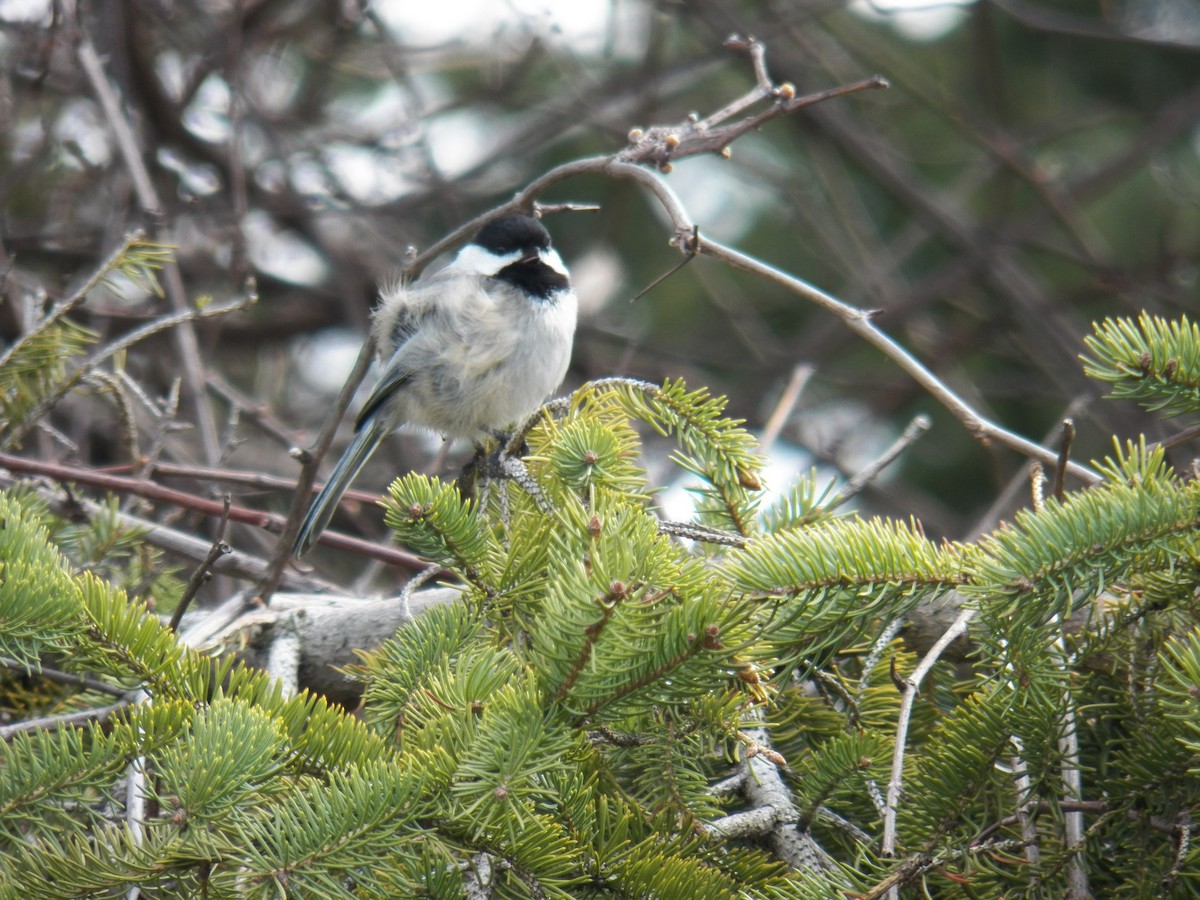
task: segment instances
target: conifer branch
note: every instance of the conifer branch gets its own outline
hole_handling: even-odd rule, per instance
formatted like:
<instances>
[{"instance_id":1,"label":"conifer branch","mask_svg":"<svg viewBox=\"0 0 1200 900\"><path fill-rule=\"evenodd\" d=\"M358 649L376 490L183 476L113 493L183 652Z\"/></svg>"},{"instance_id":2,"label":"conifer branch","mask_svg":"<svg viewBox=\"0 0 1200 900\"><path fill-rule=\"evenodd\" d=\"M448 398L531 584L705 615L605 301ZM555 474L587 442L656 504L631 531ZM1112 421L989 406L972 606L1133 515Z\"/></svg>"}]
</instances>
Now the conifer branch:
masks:
<instances>
[{"instance_id":1,"label":"conifer branch","mask_svg":"<svg viewBox=\"0 0 1200 900\"><path fill-rule=\"evenodd\" d=\"M1184 316L1172 321L1143 312L1136 320L1125 318L1109 318L1093 326L1093 334L1085 338L1088 354L1081 355L1085 373L1092 378L1112 384L1112 397L1134 400L1146 409L1170 415L1200 411L1200 327Z\"/></svg>"},{"instance_id":2,"label":"conifer branch","mask_svg":"<svg viewBox=\"0 0 1200 900\"><path fill-rule=\"evenodd\" d=\"M224 316L244 309L258 300L251 294L245 299L225 305L211 306L161 317L113 342L62 378L23 418L0 443L0 449L9 450L18 445L31 428L56 405L90 372L113 357L154 334L202 319Z\"/></svg>"},{"instance_id":3,"label":"conifer branch","mask_svg":"<svg viewBox=\"0 0 1200 900\"><path fill-rule=\"evenodd\" d=\"M130 270L135 273L148 271L160 267L166 248L144 243L144 234L138 229L126 235L123 240L83 283L77 290L59 302L43 316L40 322L14 342L0 357L0 370L6 370L17 356L28 352L29 348L52 328L61 324L64 318L85 301L92 290L108 278L114 270ZM152 278L145 278L146 283L155 284ZM137 254L131 253L136 247L143 252Z\"/></svg>"}]
</instances>

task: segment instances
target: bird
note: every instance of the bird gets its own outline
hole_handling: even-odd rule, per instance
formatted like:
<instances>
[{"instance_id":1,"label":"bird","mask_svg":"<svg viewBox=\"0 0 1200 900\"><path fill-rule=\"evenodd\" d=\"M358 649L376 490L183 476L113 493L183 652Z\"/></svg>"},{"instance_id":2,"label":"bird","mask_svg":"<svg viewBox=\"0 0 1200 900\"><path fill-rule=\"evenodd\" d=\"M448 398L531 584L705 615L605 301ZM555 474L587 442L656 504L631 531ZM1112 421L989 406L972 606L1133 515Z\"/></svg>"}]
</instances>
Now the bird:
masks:
<instances>
[{"instance_id":1,"label":"bird","mask_svg":"<svg viewBox=\"0 0 1200 900\"><path fill-rule=\"evenodd\" d=\"M477 443L528 416L561 385L570 363L578 305L569 274L543 223L527 215L507 215L487 221L446 266L414 281L384 282L371 324L371 335L384 371L358 413L352 439L304 517L291 551L298 559L310 549L327 526L344 492L384 439L403 424L419 426L452 438L467 438Z\"/></svg>"}]
</instances>

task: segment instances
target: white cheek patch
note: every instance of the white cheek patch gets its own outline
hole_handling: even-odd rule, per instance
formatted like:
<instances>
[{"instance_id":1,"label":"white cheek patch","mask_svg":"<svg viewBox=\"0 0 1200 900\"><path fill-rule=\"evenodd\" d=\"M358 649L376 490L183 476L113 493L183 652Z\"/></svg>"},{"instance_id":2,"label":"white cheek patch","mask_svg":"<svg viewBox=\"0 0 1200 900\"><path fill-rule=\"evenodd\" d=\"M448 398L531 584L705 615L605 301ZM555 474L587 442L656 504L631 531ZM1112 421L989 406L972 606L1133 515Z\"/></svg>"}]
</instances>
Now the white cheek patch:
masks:
<instances>
[{"instance_id":1,"label":"white cheek patch","mask_svg":"<svg viewBox=\"0 0 1200 900\"><path fill-rule=\"evenodd\" d=\"M476 244L468 244L459 251L452 264L453 268L465 273L490 277L495 275L505 267L516 262L521 258L521 254L516 252L500 256Z\"/></svg>"},{"instance_id":2,"label":"white cheek patch","mask_svg":"<svg viewBox=\"0 0 1200 900\"><path fill-rule=\"evenodd\" d=\"M559 274L565 277L569 277L566 267L558 252L554 249L550 248L539 253L540 259L550 268Z\"/></svg>"}]
</instances>

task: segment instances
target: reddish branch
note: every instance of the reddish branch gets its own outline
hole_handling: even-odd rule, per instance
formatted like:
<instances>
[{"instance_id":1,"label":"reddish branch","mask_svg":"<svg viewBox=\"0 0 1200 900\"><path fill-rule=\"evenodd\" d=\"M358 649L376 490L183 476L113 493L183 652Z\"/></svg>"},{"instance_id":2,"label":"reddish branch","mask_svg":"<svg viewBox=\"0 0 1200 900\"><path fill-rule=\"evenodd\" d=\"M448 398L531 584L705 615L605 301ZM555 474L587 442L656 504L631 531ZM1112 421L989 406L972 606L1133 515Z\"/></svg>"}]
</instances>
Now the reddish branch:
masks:
<instances>
[{"instance_id":1,"label":"reddish branch","mask_svg":"<svg viewBox=\"0 0 1200 900\"><path fill-rule=\"evenodd\" d=\"M224 515L225 508L222 502L166 487L149 480L124 477L97 470L26 458L0 453L0 466L14 472L47 476L57 481L83 484L120 494L137 496L218 518ZM320 541L325 545L378 559L389 564L416 571L428 568L429 563L410 552L327 531ZM282 533L286 519L280 515L238 506L230 506L228 516L230 520L260 528L276 534Z\"/></svg>"}]
</instances>

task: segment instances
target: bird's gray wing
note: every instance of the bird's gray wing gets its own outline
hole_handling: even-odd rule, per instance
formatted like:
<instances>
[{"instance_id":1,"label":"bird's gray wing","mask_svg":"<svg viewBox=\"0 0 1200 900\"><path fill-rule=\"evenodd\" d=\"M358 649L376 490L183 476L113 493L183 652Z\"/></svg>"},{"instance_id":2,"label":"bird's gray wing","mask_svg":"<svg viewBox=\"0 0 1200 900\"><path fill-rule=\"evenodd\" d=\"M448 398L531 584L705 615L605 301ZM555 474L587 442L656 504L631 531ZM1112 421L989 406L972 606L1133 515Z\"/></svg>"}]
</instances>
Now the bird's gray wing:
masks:
<instances>
[{"instance_id":1,"label":"bird's gray wing","mask_svg":"<svg viewBox=\"0 0 1200 900\"><path fill-rule=\"evenodd\" d=\"M293 546L292 555L298 558L302 556L315 544L333 516L341 498L355 477L390 430L382 423L370 421L365 428L359 430L335 466L326 484L310 505Z\"/></svg>"},{"instance_id":2,"label":"bird's gray wing","mask_svg":"<svg viewBox=\"0 0 1200 900\"><path fill-rule=\"evenodd\" d=\"M406 350L409 346L407 341L395 351L385 367L384 375L374 387L355 419L355 432L360 431L363 427L411 376L411 369L406 362Z\"/></svg>"}]
</instances>

